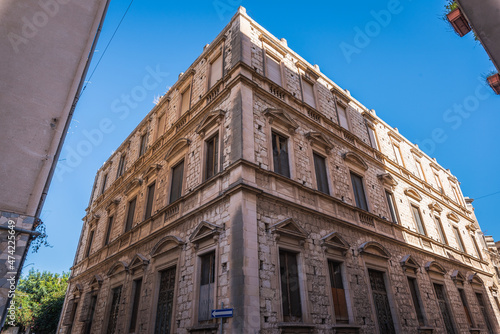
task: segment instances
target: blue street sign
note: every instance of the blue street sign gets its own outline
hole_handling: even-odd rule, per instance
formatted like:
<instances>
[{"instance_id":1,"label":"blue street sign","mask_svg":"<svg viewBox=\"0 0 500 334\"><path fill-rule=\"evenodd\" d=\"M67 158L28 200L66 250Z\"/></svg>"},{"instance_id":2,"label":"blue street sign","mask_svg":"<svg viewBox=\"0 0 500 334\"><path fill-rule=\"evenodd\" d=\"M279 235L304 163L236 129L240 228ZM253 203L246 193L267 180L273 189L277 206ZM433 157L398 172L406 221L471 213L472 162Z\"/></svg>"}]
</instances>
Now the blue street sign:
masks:
<instances>
[{"instance_id":1,"label":"blue street sign","mask_svg":"<svg viewBox=\"0 0 500 334\"><path fill-rule=\"evenodd\" d=\"M212 310L211 315L212 318L220 318L229 317L233 317L233 309L231 308L229 309L216 309Z\"/></svg>"}]
</instances>

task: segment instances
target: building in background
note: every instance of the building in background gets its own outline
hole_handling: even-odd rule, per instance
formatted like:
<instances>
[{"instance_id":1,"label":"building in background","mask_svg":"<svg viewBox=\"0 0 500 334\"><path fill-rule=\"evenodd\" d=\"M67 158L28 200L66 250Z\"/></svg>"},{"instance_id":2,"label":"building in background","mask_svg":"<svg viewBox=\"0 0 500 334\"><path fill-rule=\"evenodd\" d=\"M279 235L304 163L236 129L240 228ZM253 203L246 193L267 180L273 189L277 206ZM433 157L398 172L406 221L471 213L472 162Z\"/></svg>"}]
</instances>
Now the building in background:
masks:
<instances>
[{"instance_id":1,"label":"building in background","mask_svg":"<svg viewBox=\"0 0 500 334\"><path fill-rule=\"evenodd\" d=\"M58 333L309 333L498 333L499 305L495 303L497 276L470 201L462 196L458 179L349 94L288 47L286 40L275 38L240 8L232 19L98 171L83 226ZM211 311L222 307L234 308L234 316L221 322L211 318Z\"/></svg>"},{"instance_id":2,"label":"building in background","mask_svg":"<svg viewBox=\"0 0 500 334\"><path fill-rule=\"evenodd\" d=\"M0 2L0 57L2 65L0 71L0 149L1 165L0 182L2 189L0 196L0 329L4 323L10 301L9 295L13 281L8 279L14 277L17 283L31 240L37 234L34 230L38 224L41 211L57 161L77 100L108 4L108 0L75 1L57 0L32 1L28 0L5 0ZM15 242L7 238L15 234Z\"/></svg>"}]
</instances>

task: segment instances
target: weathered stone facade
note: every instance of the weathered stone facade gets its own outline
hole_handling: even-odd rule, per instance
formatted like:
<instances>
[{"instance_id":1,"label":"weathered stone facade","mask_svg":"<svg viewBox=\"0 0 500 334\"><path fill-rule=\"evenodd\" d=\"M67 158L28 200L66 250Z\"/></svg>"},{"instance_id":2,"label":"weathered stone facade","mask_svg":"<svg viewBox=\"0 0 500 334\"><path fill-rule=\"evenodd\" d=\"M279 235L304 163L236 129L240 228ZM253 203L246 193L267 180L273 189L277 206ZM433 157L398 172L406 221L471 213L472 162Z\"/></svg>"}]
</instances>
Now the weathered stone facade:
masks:
<instances>
[{"instance_id":1,"label":"weathered stone facade","mask_svg":"<svg viewBox=\"0 0 500 334\"><path fill-rule=\"evenodd\" d=\"M204 308L215 309L223 305L234 309L234 317L223 320L222 333L447 333L498 333L495 271L470 202L462 197L457 179L374 114L298 55L256 23L241 8L228 25L173 86L98 172L84 224L58 333L214 333L221 330L219 321L205 317ZM280 64L272 82L269 56ZM218 57L222 57L221 78L215 82ZM400 160L395 155L394 144L402 151ZM420 162L424 176L417 168L415 158ZM440 218L442 234L438 228L436 217ZM467 302L468 319L462 300ZM189 95L189 106L184 98Z\"/></svg>"}]
</instances>

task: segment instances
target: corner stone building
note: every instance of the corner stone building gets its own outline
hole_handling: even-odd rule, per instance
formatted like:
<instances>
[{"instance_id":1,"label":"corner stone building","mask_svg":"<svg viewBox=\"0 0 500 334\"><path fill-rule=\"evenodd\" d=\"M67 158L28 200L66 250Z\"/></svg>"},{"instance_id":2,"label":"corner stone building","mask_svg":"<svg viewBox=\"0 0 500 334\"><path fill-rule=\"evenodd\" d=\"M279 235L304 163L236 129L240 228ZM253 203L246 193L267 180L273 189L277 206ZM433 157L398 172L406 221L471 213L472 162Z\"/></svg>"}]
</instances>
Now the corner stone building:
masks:
<instances>
[{"instance_id":1,"label":"corner stone building","mask_svg":"<svg viewBox=\"0 0 500 334\"><path fill-rule=\"evenodd\" d=\"M500 333L497 320L500 315L495 271L469 199L463 197L456 178L351 96L288 47L285 39L279 40L251 19L241 7L227 26L186 71L97 173L94 189L86 215L58 333L218 333L222 322L211 318L211 310L223 307L234 308L234 317L224 319L222 333Z\"/></svg>"}]
</instances>

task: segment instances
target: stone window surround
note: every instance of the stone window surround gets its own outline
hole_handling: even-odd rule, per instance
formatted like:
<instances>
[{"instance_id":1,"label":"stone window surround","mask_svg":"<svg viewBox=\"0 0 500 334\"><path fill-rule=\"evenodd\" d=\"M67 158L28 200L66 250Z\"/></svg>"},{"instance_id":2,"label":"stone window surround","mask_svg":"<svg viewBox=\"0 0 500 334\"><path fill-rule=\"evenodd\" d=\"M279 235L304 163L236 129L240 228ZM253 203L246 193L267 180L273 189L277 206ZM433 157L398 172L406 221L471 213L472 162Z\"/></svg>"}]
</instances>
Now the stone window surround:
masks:
<instances>
[{"instance_id":1,"label":"stone window surround","mask_svg":"<svg viewBox=\"0 0 500 334\"><path fill-rule=\"evenodd\" d=\"M369 199L368 192L369 188L367 187L366 180L366 176L367 166L362 166L358 164L354 163L354 160L348 158L344 158L344 161L347 167L350 187L349 188L349 194L352 200L352 206L356 206L354 191L353 185L351 179L351 173L358 175L362 181L365 198L368 208L368 212L373 212L373 208L370 200Z\"/></svg>"},{"instance_id":2,"label":"stone window surround","mask_svg":"<svg viewBox=\"0 0 500 334\"><path fill-rule=\"evenodd\" d=\"M210 54L206 55L204 59L205 59L208 69L205 76L204 81L204 91L207 92L212 88L216 86L219 81L224 79L225 65L225 37L210 51ZM210 78L211 74L212 64L220 55L222 58L222 68L221 79L217 82L210 88ZM183 90L178 90L181 91Z\"/></svg>"},{"instance_id":3,"label":"stone window surround","mask_svg":"<svg viewBox=\"0 0 500 334\"><path fill-rule=\"evenodd\" d=\"M109 283L109 287L108 294L105 298L106 301L104 321L102 323L102 328L107 329L109 323L111 310L112 299L113 295L112 292L114 288L121 286L122 288L120 299L120 305L122 305L123 297L124 290L128 273L128 267L123 266L122 269L117 272L109 273L107 274ZM119 312L123 311L119 306ZM111 267L113 268L116 267L116 264Z\"/></svg>"},{"instance_id":4,"label":"stone window surround","mask_svg":"<svg viewBox=\"0 0 500 334\"><path fill-rule=\"evenodd\" d=\"M177 119L180 119L184 114L188 113L191 108L192 101L192 97L194 78L194 70L192 70L187 73L184 73L181 77L180 83L176 90L178 94L177 101L177 109L176 111ZM189 98L188 109L181 115L182 103L182 95L187 91L185 90L189 89Z\"/></svg>"},{"instance_id":5,"label":"stone window surround","mask_svg":"<svg viewBox=\"0 0 500 334\"><path fill-rule=\"evenodd\" d=\"M214 282L214 289L212 299L214 308L217 308L218 302L218 296L219 278L221 265L220 260L220 252L218 240L218 236L217 236L204 242L198 243L194 247L193 257L195 262L194 266L195 268L193 272L194 277L193 302L192 311L193 309L192 326L197 327L200 323L198 319L199 297L200 299L201 270L202 263L201 258L204 255L214 252L215 265ZM213 322L213 318L212 320L203 321L206 322Z\"/></svg>"},{"instance_id":6,"label":"stone window surround","mask_svg":"<svg viewBox=\"0 0 500 334\"><path fill-rule=\"evenodd\" d=\"M416 282L416 290L417 296L416 296L420 304L420 308L422 315L425 327L429 326L429 319L427 314L425 305L420 288L420 284L419 283L420 279L416 276L420 268L419 267L417 268L404 268L405 276L408 278L413 278ZM408 279L406 281L406 285L408 289L410 292L410 288ZM414 305L413 300L411 300L411 304L412 304L416 311L417 305ZM417 319L418 322L418 316L416 319ZM411 296L411 294L407 295ZM416 312L415 310L415 314L416 316Z\"/></svg>"},{"instance_id":7,"label":"stone window surround","mask_svg":"<svg viewBox=\"0 0 500 334\"><path fill-rule=\"evenodd\" d=\"M391 284L390 275L390 267L388 263L387 264L389 257L376 254L360 250L366 282L365 283L369 290L368 297L373 315L377 315L371 287L369 279L369 270L375 270L383 273L386 291L389 302L394 325L397 334L398 333L403 332L400 324L401 324L399 313L395 310L398 306L394 297L395 295ZM375 317L374 322L377 328L379 328L377 319ZM370 246L365 247L369 248Z\"/></svg>"},{"instance_id":8,"label":"stone window surround","mask_svg":"<svg viewBox=\"0 0 500 334\"><path fill-rule=\"evenodd\" d=\"M390 194L391 194L393 200L394 214L397 220L392 223L399 224L397 225L401 224L401 218L398 209L397 202L395 194L393 190L393 188L391 188L384 186L384 193L386 200L385 200L387 212L389 213L389 217L387 218L391 217L391 212L390 205L388 202L386 192Z\"/></svg>"},{"instance_id":9,"label":"stone window surround","mask_svg":"<svg viewBox=\"0 0 500 334\"><path fill-rule=\"evenodd\" d=\"M306 73L309 74L310 72L305 72L301 73L300 69L299 72L301 95L301 101L309 108L319 111L318 86L317 78L308 76L306 76ZM303 83L305 81L312 85L312 90L315 106L312 106L305 102L304 96L304 92Z\"/></svg>"},{"instance_id":10,"label":"stone window surround","mask_svg":"<svg viewBox=\"0 0 500 334\"><path fill-rule=\"evenodd\" d=\"M415 207L418 211L422 225L424 232L423 236L428 237L428 230L426 224L425 219L424 219L426 215L423 215L422 212L421 207L419 202L417 202L411 198L408 198L408 200L411 216L412 214L412 220L414 224L415 230L415 232L419 234L419 235L423 235L419 231L417 222L413 214L413 207Z\"/></svg>"},{"instance_id":11,"label":"stone window surround","mask_svg":"<svg viewBox=\"0 0 500 334\"><path fill-rule=\"evenodd\" d=\"M140 187L136 187L136 188L132 190L127 194L126 195L124 203L124 211L122 235L134 229L134 226L138 224L136 217L137 217L139 205L138 207L140 194ZM130 203L135 197L135 207L130 228L128 231L126 230ZM114 218L114 223L116 223L117 219L117 217Z\"/></svg>"},{"instance_id":12,"label":"stone window surround","mask_svg":"<svg viewBox=\"0 0 500 334\"><path fill-rule=\"evenodd\" d=\"M273 147L272 134L275 133L287 139L288 157L289 166L290 174L290 179L298 181L302 183L302 180L296 180L296 172L294 148L294 141L296 133L291 133L288 128L281 124L277 122L273 122L272 125L267 126L266 137L267 135L267 146L269 166L269 170L275 173L274 170Z\"/></svg>"},{"instance_id":13,"label":"stone window surround","mask_svg":"<svg viewBox=\"0 0 500 334\"><path fill-rule=\"evenodd\" d=\"M173 152L169 152L165 158L166 162L166 167L168 171L167 182L165 187L167 194L165 195L167 206L171 204L170 201L172 181L172 177L173 175L172 171L175 166L182 161L184 161L183 179L182 182L181 198L186 194L186 190L187 168L188 164L190 140L187 140L185 145L181 148ZM175 146L179 146L175 142L171 148L175 149Z\"/></svg>"},{"instance_id":14,"label":"stone window surround","mask_svg":"<svg viewBox=\"0 0 500 334\"><path fill-rule=\"evenodd\" d=\"M300 295L301 300L302 322L300 323L304 324L312 322L310 314L309 299L309 294L307 290L307 281L306 263L304 257L304 253L305 249L301 246L292 244L284 241L284 238L277 238L275 245L275 257L276 269L278 273L274 278L277 289L277 293L279 296L275 301L277 316L280 322L284 322L283 309L283 305L281 293L281 275L279 274L280 266L279 255L281 250L295 253L297 257L297 263L299 283Z\"/></svg>"},{"instance_id":15,"label":"stone window surround","mask_svg":"<svg viewBox=\"0 0 500 334\"><path fill-rule=\"evenodd\" d=\"M267 56L273 58L279 65L280 69L281 85L278 86L283 88L286 87L286 77L284 73L284 66L283 59L285 55L286 55L265 43L265 40L262 40L262 48L263 64L264 76L270 80L267 71ZM272 82L277 85L278 84L273 81Z\"/></svg>"},{"instance_id":16,"label":"stone window surround","mask_svg":"<svg viewBox=\"0 0 500 334\"><path fill-rule=\"evenodd\" d=\"M138 321L139 319L140 305L144 303L144 300L142 292L144 289L144 285L145 279L143 270L138 271L140 272L135 272L130 278L130 282L127 282L128 287L127 300L131 301L127 304L127 308L125 311L125 333L128 333L130 325L133 309L134 299L136 286L135 285L135 280L142 279L141 291L139 301L139 306L137 314ZM136 323L136 330L140 323Z\"/></svg>"},{"instance_id":17,"label":"stone window surround","mask_svg":"<svg viewBox=\"0 0 500 334\"><path fill-rule=\"evenodd\" d=\"M221 138L221 134L223 134L223 122L221 121L209 128L204 132L203 139L204 139L201 143L201 156L202 160L201 166L201 170L200 174L198 178L198 184L213 178L222 171L223 161L223 144L224 140ZM218 170L214 171L214 175L208 179L206 178L207 162L207 141L213 138L214 136L218 136Z\"/></svg>"},{"instance_id":18,"label":"stone window surround","mask_svg":"<svg viewBox=\"0 0 500 334\"><path fill-rule=\"evenodd\" d=\"M146 220L145 214L146 215L147 206L149 199L149 187L154 184L154 188L155 186L152 202L152 206L151 213L149 219L154 216L155 212L155 208L157 207L156 203L156 199L158 196L158 188L159 184L155 181L157 181L157 175L152 176L154 177L148 178L148 183L144 182L144 189L142 193L145 196L141 196L143 197L143 201L142 206L143 206L142 221Z\"/></svg>"},{"instance_id":19,"label":"stone window surround","mask_svg":"<svg viewBox=\"0 0 500 334\"><path fill-rule=\"evenodd\" d=\"M325 274L327 282L327 293L330 304L329 311L330 317L331 315L332 322L336 323L335 311L333 306L334 304L332 293L329 291L331 286L331 282L330 277L328 270L329 270L328 262L333 261L339 263L341 270L341 274L343 282L347 307L348 314L349 318L349 324L355 324L353 309L354 304L351 297L351 290L348 277L347 270L345 262L346 258L340 254L325 253L324 263L324 267L327 273Z\"/></svg>"},{"instance_id":20,"label":"stone window surround","mask_svg":"<svg viewBox=\"0 0 500 334\"><path fill-rule=\"evenodd\" d=\"M308 155L310 163L311 169L311 176L314 181L313 184L313 188L319 191L317 182L318 180L316 174L316 170L314 162L314 154L315 154L323 158L325 163L326 176L327 180L327 185L329 193L324 195L332 196L332 189L335 189L333 179L330 172L330 164L328 160L329 155L327 149L321 149L316 145L315 148L311 148Z\"/></svg>"},{"instance_id":21,"label":"stone window surround","mask_svg":"<svg viewBox=\"0 0 500 334\"><path fill-rule=\"evenodd\" d=\"M159 293L161 273L159 272L175 267L176 269L176 275L173 301L172 314L173 318L176 314L178 290L178 286L180 279L180 269L184 259L182 252L182 247L184 243L179 241L177 237L167 236L163 238L153 247L151 255L151 268L149 272L153 274L153 279L149 311L150 309L149 320L150 328L155 329L157 308ZM175 321L172 321L173 333L175 333L177 325ZM166 250L161 249L170 243L175 245ZM146 282L143 276L143 284Z\"/></svg>"}]
</instances>

